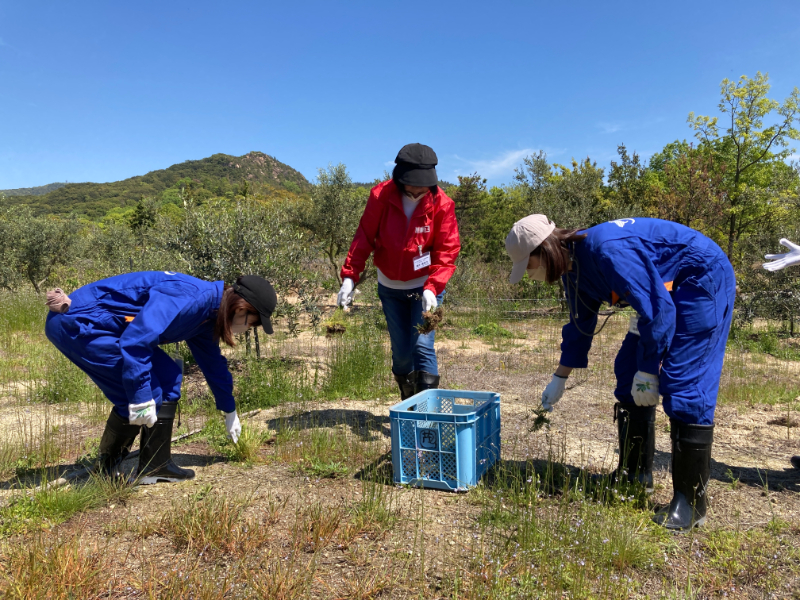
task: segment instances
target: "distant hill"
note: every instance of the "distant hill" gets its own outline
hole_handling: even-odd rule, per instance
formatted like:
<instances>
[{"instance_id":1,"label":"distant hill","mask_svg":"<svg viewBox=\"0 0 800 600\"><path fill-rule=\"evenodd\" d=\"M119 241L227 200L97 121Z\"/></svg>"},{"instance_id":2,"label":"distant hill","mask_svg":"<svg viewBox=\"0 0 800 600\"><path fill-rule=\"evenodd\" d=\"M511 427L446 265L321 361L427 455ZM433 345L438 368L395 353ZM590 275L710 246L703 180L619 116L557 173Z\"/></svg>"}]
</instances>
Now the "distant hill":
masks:
<instances>
[{"instance_id":1,"label":"distant hill","mask_svg":"<svg viewBox=\"0 0 800 600\"><path fill-rule=\"evenodd\" d=\"M66 183L52 183L45 185L36 187L0 190L0 196L38 196L43 195L60 188L66 185Z\"/></svg>"},{"instance_id":2,"label":"distant hill","mask_svg":"<svg viewBox=\"0 0 800 600\"><path fill-rule=\"evenodd\" d=\"M74 212L95 220L101 218L111 209L136 204L142 197L152 197L165 201L177 202L180 197L187 197L202 201L215 197L233 197L246 189L250 193L278 188L283 188L295 193L300 193L310 190L311 185L302 174L271 156L255 151L239 157L222 154L215 154L205 159L188 161L163 169L117 182L52 184L61 186L42 195L7 194L4 205L28 205L38 214L64 215Z\"/></svg>"}]
</instances>

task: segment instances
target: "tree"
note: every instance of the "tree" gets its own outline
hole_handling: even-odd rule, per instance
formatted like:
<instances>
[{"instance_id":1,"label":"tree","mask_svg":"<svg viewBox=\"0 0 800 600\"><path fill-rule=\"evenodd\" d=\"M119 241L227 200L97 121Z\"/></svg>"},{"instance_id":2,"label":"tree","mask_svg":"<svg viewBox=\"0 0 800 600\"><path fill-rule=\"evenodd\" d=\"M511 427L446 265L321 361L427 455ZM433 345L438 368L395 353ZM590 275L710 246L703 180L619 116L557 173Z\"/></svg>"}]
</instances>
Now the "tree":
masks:
<instances>
[{"instance_id":1,"label":"tree","mask_svg":"<svg viewBox=\"0 0 800 600\"><path fill-rule=\"evenodd\" d=\"M787 178L790 169L785 161L793 150L789 148L789 141L800 139L796 123L800 109L800 93L796 87L782 103L767 97L770 87L767 74L758 72L753 80L744 75L737 81L722 79L719 111L727 116L724 132L720 133L717 117L689 114L688 121L698 137L711 151L718 162L725 165L724 181L726 190L727 242L727 255L732 259L735 243L742 235L751 231L767 218L781 192L776 186ZM774 121L768 126L764 120Z\"/></svg>"},{"instance_id":2,"label":"tree","mask_svg":"<svg viewBox=\"0 0 800 600\"><path fill-rule=\"evenodd\" d=\"M588 158L580 162L573 159L570 166L556 164L550 165L544 152L540 151L536 154L525 158L522 166L516 171L515 178L518 188L525 198L527 206L526 214L540 213L546 215L560 227L572 227L589 226L603 219L606 209L602 203L603 176L604 171Z\"/></svg>"},{"instance_id":3,"label":"tree","mask_svg":"<svg viewBox=\"0 0 800 600\"><path fill-rule=\"evenodd\" d=\"M488 194L486 186L486 180L476 173L466 176L458 176L459 186L453 186L447 190L455 205L455 211L462 243L462 252L466 255L472 255L479 251L479 241L476 235L481 230L482 210L485 205Z\"/></svg>"},{"instance_id":4,"label":"tree","mask_svg":"<svg viewBox=\"0 0 800 600\"><path fill-rule=\"evenodd\" d=\"M340 164L319 170L318 177L313 189L310 207L298 218L298 223L310 231L313 237L313 242L317 244L328 260L338 282L341 283L339 275L341 265L338 258L348 249L366 203L368 191L354 186L344 164Z\"/></svg>"},{"instance_id":5,"label":"tree","mask_svg":"<svg viewBox=\"0 0 800 600\"><path fill-rule=\"evenodd\" d=\"M722 223L725 203L725 192L723 186L722 168L716 167L712 154L689 147L686 151L663 165L663 185L655 187L653 206L657 217L673 221L704 232L714 237Z\"/></svg>"},{"instance_id":6,"label":"tree","mask_svg":"<svg viewBox=\"0 0 800 600\"><path fill-rule=\"evenodd\" d=\"M138 232L147 229L155 224L157 213L157 208L156 204L152 198L141 198L135 208L129 219L129 225L134 232Z\"/></svg>"},{"instance_id":7,"label":"tree","mask_svg":"<svg viewBox=\"0 0 800 600\"><path fill-rule=\"evenodd\" d=\"M639 156L635 151L630 155L624 144L620 144L617 150L619 157L619 162L611 161L608 178L607 202L606 207L607 216L606 220L621 217L625 217L646 214L651 203L650 191L653 178L649 170L641 161Z\"/></svg>"},{"instance_id":8,"label":"tree","mask_svg":"<svg viewBox=\"0 0 800 600\"><path fill-rule=\"evenodd\" d=\"M73 251L79 240L80 223L76 218L36 217L28 207L7 209L0 219L0 236L3 240L0 244L0 258L3 262L0 272L0 285L12 290L23 280L28 280L38 293L56 267L74 259Z\"/></svg>"}]
</instances>

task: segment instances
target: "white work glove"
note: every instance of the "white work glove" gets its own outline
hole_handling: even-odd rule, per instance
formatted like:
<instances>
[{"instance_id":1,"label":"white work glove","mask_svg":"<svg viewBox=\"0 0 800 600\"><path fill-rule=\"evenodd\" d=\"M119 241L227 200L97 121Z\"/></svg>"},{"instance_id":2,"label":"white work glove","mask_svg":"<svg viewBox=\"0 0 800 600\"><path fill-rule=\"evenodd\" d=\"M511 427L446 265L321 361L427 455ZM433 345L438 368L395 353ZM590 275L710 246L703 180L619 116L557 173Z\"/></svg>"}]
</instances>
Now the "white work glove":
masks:
<instances>
[{"instance_id":1,"label":"white work glove","mask_svg":"<svg viewBox=\"0 0 800 600\"><path fill-rule=\"evenodd\" d=\"M773 262L761 264L763 268L769 271L777 271L789 266L800 264L800 246L797 245L785 238L781 238L780 244L790 249L790 252L783 254L769 254L765 255L765 259L774 261Z\"/></svg>"},{"instance_id":2,"label":"white work glove","mask_svg":"<svg viewBox=\"0 0 800 600\"><path fill-rule=\"evenodd\" d=\"M155 401L151 399L151 400L138 404L128 404L129 414L129 425L144 425L151 429L154 426L157 420L157 414Z\"/></svg>"},{"instance_id":3,"label":"white work glove","mask_svg":"<svg viewBox=\"0 0 800 600\"><path fill-rule=\"evenodd\" d=\"M345 278L339 292L338 292L336 304L344 309L352 302L354 295L354 284L353 280L349 278Z\"/></svg>"},{"instance_id":4,"label":"white work glove","mask_svg":"<svg viewBox=\"0 0 800 600\"><path fill-rule=\"evenodd\" d=\"M631 392L636 405L642 407L651 407L657 405L659 397L659 380L657 375L652 374L641 371L637 371L634 377Z\"/></svg>"},{"instance_id":5,"label":"white work glove","mask_svg":"<svg viewBox=\"0 0 800 600\"><path fill-rule=\"evenodd\" d=\"M432 310L436 308L438 304L436 297L432 291L428 289L424 289L422 296L422 311L427 312Z\"/></svg>"},{"instance_id":6,"label":"white work glove","mask_svg":"<svg viewBox=\"0 0 800 600\"><path fill-rule=\"evenodd\" d=\"M549 412L552 412L554 406L561 398L565 390L567 378L559 376L554 374L550 382L546 387L542 395L542 407Z\"/></svg>"},{"instance_id":7,"label":"white work glove","mask_svg":"<svg viewBox=\"0 0 800 600\"><path fill-rule=\"evenodd\" d=\"M236 410L229 413L225 413L225 423L228 434L234 443L237 443L242 430L240 421Z\"/></svg>"}]
</instances>

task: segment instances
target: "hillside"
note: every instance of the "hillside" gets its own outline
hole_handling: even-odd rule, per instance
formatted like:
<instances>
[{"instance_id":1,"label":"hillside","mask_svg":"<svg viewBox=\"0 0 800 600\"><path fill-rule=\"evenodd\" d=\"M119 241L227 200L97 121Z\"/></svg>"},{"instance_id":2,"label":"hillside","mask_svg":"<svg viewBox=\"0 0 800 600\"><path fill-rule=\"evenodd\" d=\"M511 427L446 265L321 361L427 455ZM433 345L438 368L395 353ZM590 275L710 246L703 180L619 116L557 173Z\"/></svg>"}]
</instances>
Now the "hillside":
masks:
<instances>
[{"instance_id":1,"label":"hillside","mask_svg":"<svg viewBox=\"0 0 800 600\"><path fill-rule=\"evenodd\" d=\"M14 189L0 190L0 196L40 196L60 188L66 185L66 183L57 183L53 183L35 187Z\"/></svg>"},{"instance_id":2,"label":"hillside","mask_svg":"<svg viewBox=\"0 0 800 600\"><path fill-rule=\"evenodd\" d=\"M64 214L75 213L93 219L101 219L110 209L134 205L143 197L151 197L166 201L178 202L181 197L188 197L200 202L215 197L233 197L247 189L248 193L282 187L293 192L301 192L310 189L310 184L301 173L263 152L251 152L239 157L222 154L216 154L204 159L183 162L164 169L116 182L104 183L70 183L40 196L20 195L7 196L5 205L29 205L36 214Z\"/></svg>"}]
</instances>

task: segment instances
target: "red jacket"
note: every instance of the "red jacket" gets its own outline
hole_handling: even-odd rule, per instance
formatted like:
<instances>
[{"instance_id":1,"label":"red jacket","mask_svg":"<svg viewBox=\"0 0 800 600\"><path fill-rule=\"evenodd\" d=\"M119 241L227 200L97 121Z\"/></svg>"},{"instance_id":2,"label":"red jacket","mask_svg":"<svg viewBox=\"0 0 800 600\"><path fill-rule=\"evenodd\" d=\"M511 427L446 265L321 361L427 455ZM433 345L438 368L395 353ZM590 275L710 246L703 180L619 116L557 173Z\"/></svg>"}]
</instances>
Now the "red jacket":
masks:
<instances>
[{"instance_id":1,"label":"red jacket","mask_svg":"<svg viewBox=\"0 0 800 600\"><path fill-rule=\"evenodd\" d=\"M341 272L341 278L351 278L356 284L370 254L374 252L374 263L386 277L393 280L406 281L428 274L424 289L431 289L436 295L441 294L455 269L455 262L460 250L460 242L453 201L439 187L436 194L428 193L419 202L409 222L403 210L401 194L393 181L389 180L374 187L371 191L368 201ZM420 244L423 252L431 252L431 265L415 272L413 261L419 254Z\"/></svg>"}]
</instances>

